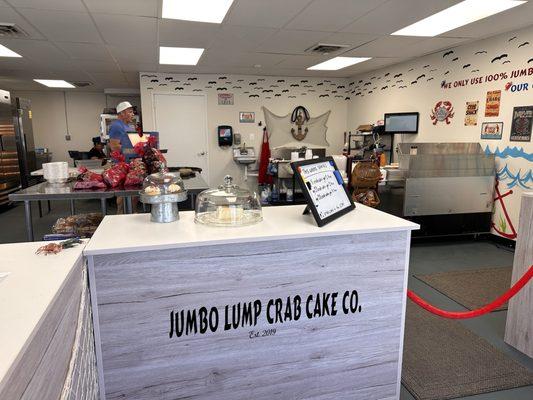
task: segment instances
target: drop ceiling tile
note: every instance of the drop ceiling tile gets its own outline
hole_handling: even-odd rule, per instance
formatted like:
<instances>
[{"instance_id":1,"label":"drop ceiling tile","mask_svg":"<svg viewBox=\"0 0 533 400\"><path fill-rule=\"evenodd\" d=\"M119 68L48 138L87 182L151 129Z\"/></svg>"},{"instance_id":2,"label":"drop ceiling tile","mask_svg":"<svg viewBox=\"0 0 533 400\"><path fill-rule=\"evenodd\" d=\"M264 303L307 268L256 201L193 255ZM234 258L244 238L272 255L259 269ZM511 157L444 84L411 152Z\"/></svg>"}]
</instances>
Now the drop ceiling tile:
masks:
<instances>
[{"instance_id":1,"label":"drop ceiling tile","mask_svg":"<svg viewBox=\"0 0 533 400\"><path fill-rule=\"evenodd\" d=\"M342 54L344 56L367 57L406 57L406 49L416 43L423 41L426 38L399 36L384 36L386 37L381 37L373 41L362 46L358 47L351 51Z\"/></svg>"},{"instance_id":2,"label":"drop ceiling tile","mask_svg":"<svg viewBox=\"0 0 533 400\"><path fill-rule=\"evenodd\" d=\"M94 60L74 60L73 63L80 69L89 73L96 72L120 72L119 66L112 60L108 61Z\"/></svg>"},{"instance_id":3,"label":"drop ceiling tile","mask_svg":"<svg viewBox=\"0 0 533 400\"><path fill-rule=\"evenodd\" d=\"M259 27L278 28L282 27L300 12L303 8L309 4L312 0L255 0L238 0L235 5L231 8L229 15L224 19L224 24L231 24L235 25Z\"/></svg>"},{"instance_id":4,"label":"drop ceiling tile","mask_svg":"<svg viewBox=\"0 0 533 400\"><path fill-rule=\"evenodd\" d=\"M8 39L4 39L0 41L1 43L10 49L16 52L22 56L34 62L38 67L48 63L59 62L68 62L68 56L52 44L51 42L43 40Z\"/></svg>"},{"instance_id":5,"label":"drop ceiling tile","mask_svg":"<svg viewBox=\"0 0 533 400\"><path fill-rule=\"evenodd\" d=\"M92 43L81 43L59 42L54 43L61 49L66 52L69 57L73 59L107 61L112 60L111 56L105 45Z\"/></svg>"},{"instance_id":6,"label":"drop ceiling tile","mask_svg":"<svg viewBox=\"0 0 533 400\"><path fill-rule=\"evenodd\" d=\"M347 50L351 50L352 48L357 47L369 42L378 38L380 36L367 34L362 34L343 32L337 32L339 33L334 33L324 38L324 43L330 44L347 45ZM339 51L341 54L344 50Z\"/></svg>"},{"instance_id":7,"label":"drop ceiling tile","mask_svg":"<svg viewBox=\"0 0 533 400\"><path fill-rule=\"evenodd\" d=\"M356 1L350 0L316 0L291 21L287 24L286 28L302 30L337 32L347 25L351 23L356 19L364 15L386 1L387 0L360 0Z\"/></svg>"},{"instance_id":8,"label":"drop ceiling tile","mask_svg":"<svg viewBox=\"0 0 533 400\"><path fill-rule=\"evenodd\" d=\"M88 74L95 82L106 87L126 87L129 85L123 74L119 72L113 73L108 73L94 72Z\"/></svg>"},{"instance_id":9,"label":"drop ceiling tile","mask_svg":"<svg viewBox=\"0 0 533 400\"><path fill-rule=\"evenodd\" d=\"M18 10L38 29L50 40L55 41L83 42L94 43L100 43L101 39L95 26L91 19L87 13L80 13L61 11L46 11L34 9L28 9L24 8Z\"/></svg>"},{"instance_id":10,"label":"drop ceiling tile","mask_svg":"<svg viewBox=\"0 0 533 400\"><path fill-rule=\"evenodd\" d=\"M374 58L370 60L348 67L344 71L349 74L346 76L355 76L359 74L367 72L376 70L381 68L398 64L410 59L407 57L395 58L389 57L391 58Z\"/></svg>"},{"instance_id":11,"label":"drop ceiling tile","mask_svg":"<svg viewBox=\"0 0 533 400\"><path fill-rule=\"evenodd\" d=\"M61 79L65 80L69 82L78 81L87 81L93 83L95 83L94 82L90 76L84 71L79 70L75 71L64 71L56 73L52 79Z\"/></svg>"},{"instance_id":12,"label":"drop ceiling tile","mask_svg":"<svg viewBox=\"0 0 533 400\"><path fill-rule=\"evenodd\" d=\"M26 70L31 69L33 64L31 60L25 57L19 58L11 58L5 57L7 58L0 58L0 66L1 64L0 74L4 75L4 71L9 70L15 69L20 70ZM0 41L0 45L1 44L9 46L2 41Z\"/></svg>"},{"instance_id":13,"label":"drop ceiling tile","mask_svg":"<svg viewBox=\"0 0 533 400\"><path fill-rule=\"evenodd\" d=\"M128 63L132 63L136 64L145 63L155 64L158 63L158 56L159 48L156 46L150 46L138 47L133 44L128 44L128 46L119 46L109 45L108 47L112 54L118 61L121 65Z\"/></svg>"},{"instance_id":14,"label":"drop ceiling tile","mask_svg":"<svg viewBox=\"0 0 533 400\"><path fill-rule=\"evenodd\" d=\"M222 29L219 24L202 23L198 22L171 20L167 19L159 20L159 43L161 46L182 47L204 48L208 48L215 39Z\"/></svg>"},{"instance_id":15,"label":"drop ceiling tile","mask_svg":"<svg viewBox=\"0 0 533 400\"><path fill-rule=\"evenodd\" d=\"M12 91L33 90L38 90L42 89L38 86L44 87L36 82L30 79L24 79L12 77L0 77L0 86L4 89Z\"/></svg>"},{"instance_id":16,"label":"drop ceiling tile","mask_svg":"<svg viewBox=\"0 0 533 400\"><path fill-rule=\"evenodd\" d=\"M86 12L85 8L81 0L14 0L8 0L12 5L17 8L31 8L43 10L65 11Z\"/></svg>"},{"instance_id":17,"label":"drop ceiling tile","mask_svg":"<svg viewBox=\"0 0 533 400\"><path fill-rule=\"evenodd\" d=\"M96 24L106 43L119 45L123 44L148 45L156 46L157 40L157 18L119 15L93 14Z\"/></svg>"},{"instance_id":18,"label":"drop ceiling tile","mask_svg":"<svg viewBox=\"0 0 533 400\"><path fill-rule=\"evenodd\" d=\"M125 62L119 63L120 67L123 72L126 73L134 72L137 73L141 71L157 71L159 64L155 63L145 63Z\"/></svg>"},{"instance_id":19,"label":"drop ceiling tile","mask_svg":"<svg viewBox=\"0 0 533 400\"><path fill-rule=\"evenodd\" d=\"M124 15L137 16L158 17L158 0L83 0L91 13L120 14Z\"/></svg>"},{"instance_id":20,"label":"drop ceiling tile","mask_svg":"<svg viewBox=\"0 0 533 400\"><path fill-rule=\"evenodd\" d=\"M140 83L139 72L125 72L123 74L127 81L130 85L134 85L137 87L138 87Z\"/></svg>"},{"instance_id":21,"label":"drop ceiling tile","mask_svg":"<svg viewBox=\"0 0 533 400\"><path fill-rule=\"evenodd\" d=\"M367 14L359 18L342 30L345 32L387 35L398 30L458 3L463 0L390 0L371 11Z\"/></svg>"},{"instance_id":22,"label":"drop ceiling tile","mask_svg":"<svg viewBox=\"0 0 533 400\"><path fill-rule=\"evenodd\" d=\"M256 52L265 52L291 54L305 54L305 50L315 44L322 41L331 34L324 32L298 31L299 30L280 30L273 35L265 42L256 48Z\"/></svg>"},{"instance_id":23,"label":"drop ceiling tile","mask_svg":"<svg viewBox=\"0 0 533 400\"><path fill-rule=\"evenodd\" d=\"M241 26L223 25L221 29L217 34L216 37L209 47L217 49L223 49L227 48L232 49L238 49L241 51L251 51L258 47L262 43L268 40L268 38L278 30L270 28L243 27Z\"/></svg>"},{"instance_id":24,"label":"drop ceiling tile","mask_svg":"<svg viewBox=\"0 0 533 400\"><path fill-rule=\"evenodd\" d=\"M197 66L229 66L252 67L255 65L261 65L262 67L273 66L287 58L286 55L263 53L240 52L237 48L230 52L216 49L208 49L202 56Z\"/></svg>"},{"instance_id":25,"label":"drop ceiling tile","mask_svg":"<svg viewBox=\"0 0 533 400\"><path fill-rule=\"evenodd\" d=\"M0 20L3 22L14 23L27 33L31 39L45 39L35 28L16 12L13 8L9 7L0 7Z\"/></svg>"},{"instance_id":26,"label":"drop ceiling tile","mask_svg":"<svg viewBox=\"0 0 533 400\"><path fill-rule=\"evenodd\" d=\"M434 37L432 38L428 38L422 41L416 43L415 45L409 46L405 49L404 55L408 57L422 56L427 54L432 53L449 48L457 46L468 41L468 38L454 38Z\"/></svg>"},{"instance_id":27,"label":"drop ceiling tile","mask_svg":"<svg viewBox=\"0 0 533 400\"><path fill-rule=\"evenodd\" d=\"M332 55L328 56L300 55L290 55L284 60L277 64L276 67L283 68L297 68L305 70L307 68L332 58Z\"/></svg>"}]
</instances>

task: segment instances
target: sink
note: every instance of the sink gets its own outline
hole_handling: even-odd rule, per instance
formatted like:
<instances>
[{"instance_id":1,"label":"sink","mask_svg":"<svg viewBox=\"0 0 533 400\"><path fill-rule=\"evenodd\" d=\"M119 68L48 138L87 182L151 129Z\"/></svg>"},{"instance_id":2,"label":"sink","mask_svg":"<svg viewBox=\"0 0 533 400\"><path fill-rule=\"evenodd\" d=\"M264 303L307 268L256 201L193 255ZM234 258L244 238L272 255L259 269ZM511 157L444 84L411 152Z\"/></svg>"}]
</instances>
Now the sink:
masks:
<instances>
[{"instance_id":1,"label":"sink","mask_svg":"<svg viewBox=\"0 0 533 400\"><path fill-rule=\"evenodd\" d=\"M257 158L255 153L255 149L252 147L239 147L233 149L233 157L236 162L240 164L252 164L256 162Z\"/></svg>"}]
</instances>

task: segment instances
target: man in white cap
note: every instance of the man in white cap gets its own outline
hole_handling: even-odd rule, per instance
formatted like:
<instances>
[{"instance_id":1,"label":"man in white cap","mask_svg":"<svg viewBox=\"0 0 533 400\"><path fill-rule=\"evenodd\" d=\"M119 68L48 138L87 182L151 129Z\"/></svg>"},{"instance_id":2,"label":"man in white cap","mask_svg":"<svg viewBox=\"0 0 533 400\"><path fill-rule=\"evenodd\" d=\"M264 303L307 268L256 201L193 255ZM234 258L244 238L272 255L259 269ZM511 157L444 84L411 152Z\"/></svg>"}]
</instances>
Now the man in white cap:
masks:
<instances>
[{"instance_id":1,"label":"man in white cap","mask_svg":"<svg viewBox=\"0 0 533 400\"><path fill-rule=\"evenodd\" d=\"M134 127L130 126L134 117L133 107L127 100L118 104L116 108L118 118L111 125L109 131L109 136L110 140L109 143L111 151L119 151L125 155L126 159L134 157L133 146L127 133L135 131Z\"/></svg>"},{"instance_id":2,"label":"man in white cap","mask_svg":"<svg viewBox=\"0 0 533 400\"><path fill-rule=\"evenodd\" d=\"M128 160L136 156L133 150L133 146L127 132L133 132L136 130L130 125L134 117L133 107L129 102L125 101L118 104L116 108L118 118L111 125L109 131L109 144L111 151L120 151L125 157L127 162ZM117 214L122 214L124 209L124 197L117 197ZM133 212L136 212L138 198L133 196L132 200Z\"/></svg>"}]
</instances>

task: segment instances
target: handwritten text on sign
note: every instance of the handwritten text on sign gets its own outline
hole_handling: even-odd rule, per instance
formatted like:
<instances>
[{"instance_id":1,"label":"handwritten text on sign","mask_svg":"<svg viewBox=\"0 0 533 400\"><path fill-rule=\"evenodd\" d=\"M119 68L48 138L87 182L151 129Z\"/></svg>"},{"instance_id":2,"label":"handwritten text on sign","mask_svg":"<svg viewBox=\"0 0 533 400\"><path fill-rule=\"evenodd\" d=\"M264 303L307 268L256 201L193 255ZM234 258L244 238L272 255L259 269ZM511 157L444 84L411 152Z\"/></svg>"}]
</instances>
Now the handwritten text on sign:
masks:
<instances>
[{"instance_id":1,"label":"handwritten text on sign","mask_svg":"<svg viewBox=\"0 0 533 400\"><path fill-rule=\"evenodd\" d=\"M312 200L316 208L320 218L324 219L334 214L339 211L351 206L350 200L347 196L341 181L339 183L338 172L328 160L320 163L300 166L299 171L302 178L305 183Z\"/></svg>"},{"instance_id":2,"label":"handwritten text on sign","mask_svg":"<svg viewBox=\"0 0 533 400\"><path fill-rule=\"evenodd\" d=\"M169 338L199 334L204 334L209 331L214 332L220 329L226 331L240 328L256 326L260 319L265 318L267 323L271 325L291 321L297 321L303 317L310 319L328 316L335 316L339 313L347 315L361 312L361 307L357 290L348 290L339 295L339 292L327 292L312 294L303 297L296 295L292 297L271 299L267 301L265 309L260 299L224 306L222 316L217 307L201 307L197 309L170 311L170 325Z\"/></svg>"}]
</instances>

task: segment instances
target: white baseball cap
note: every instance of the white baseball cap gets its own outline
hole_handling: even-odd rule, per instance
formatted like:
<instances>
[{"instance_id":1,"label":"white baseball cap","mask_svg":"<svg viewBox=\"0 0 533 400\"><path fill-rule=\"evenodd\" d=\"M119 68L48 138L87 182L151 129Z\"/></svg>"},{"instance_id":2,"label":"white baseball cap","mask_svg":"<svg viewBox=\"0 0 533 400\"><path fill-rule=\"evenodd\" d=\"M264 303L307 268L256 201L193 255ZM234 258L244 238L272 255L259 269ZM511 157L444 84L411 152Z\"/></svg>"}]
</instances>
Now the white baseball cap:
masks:
<instances>
[{"instance_id":1,"label":"white baseball cap","mask_svg":"<svg viewBox=\"0 0 533 400\"><path fill-rule=\"evenodd\" d=\"M131 108L133 107L130 102L126 101L119 103L116 108L117 113L119 113L129 108Z\"/></svg>"}]
</instances>

